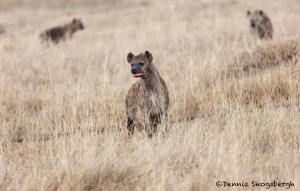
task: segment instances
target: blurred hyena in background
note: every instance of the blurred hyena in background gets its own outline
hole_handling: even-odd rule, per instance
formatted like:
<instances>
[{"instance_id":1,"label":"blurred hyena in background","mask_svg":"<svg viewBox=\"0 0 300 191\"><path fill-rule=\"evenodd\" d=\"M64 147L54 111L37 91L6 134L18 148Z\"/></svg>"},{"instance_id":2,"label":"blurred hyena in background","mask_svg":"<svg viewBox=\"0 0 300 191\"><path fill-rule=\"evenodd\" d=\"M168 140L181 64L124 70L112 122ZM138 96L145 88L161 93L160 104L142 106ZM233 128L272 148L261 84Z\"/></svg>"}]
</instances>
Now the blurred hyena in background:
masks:
<instances>
[{"instance_id":1,"label":"blurred hyena in background","mask_svg":"<svg viewBox=\"0 0 300 191\"><path fill-rule=\"evenodd\" d=\"M267 15L261 10L256 10L252 11L252 12L248 10L247 13L247 17L249 18L250 22L250 31L253 36L262 40L269 40L273 38L273 27L271 21Z\"/></svg>"},{"instance_id":2,"label":"blurred hyena in background","mask_svg":"<svg viewBox=\"0 0 300 191\"><path fill-rule=\"evenodd\" d=\"M50 40L55 43L59 43L60 41L65 40L68 38L72 38L73 34L78 31L80 30L84 30L84 26L82 21L80 20L82 19L73 19L72 22L68 23L63 26L60 26L49 29L44 32L40 34L41 39L46 42Z\"/></svg>"}]
</instances>

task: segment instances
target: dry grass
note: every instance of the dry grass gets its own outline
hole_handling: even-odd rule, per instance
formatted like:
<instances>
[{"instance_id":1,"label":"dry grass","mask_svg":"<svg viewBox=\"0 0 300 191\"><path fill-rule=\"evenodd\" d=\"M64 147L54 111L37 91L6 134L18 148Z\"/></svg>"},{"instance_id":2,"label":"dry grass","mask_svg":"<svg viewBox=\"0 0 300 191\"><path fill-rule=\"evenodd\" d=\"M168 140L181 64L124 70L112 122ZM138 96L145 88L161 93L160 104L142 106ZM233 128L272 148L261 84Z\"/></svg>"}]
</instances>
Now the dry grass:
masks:
<instances>
[{"instance_id":1,"label":"dry grass","mask_svg":"<svg viewBox=\"0 0 300 191\"><path fill-rule=\"evenodd\" d=\"M253 181L292 181L297 186L292 189L299 190L300 180L300 125L299 48L300 21L299 2L295 0L281 1L180 1L95 1L66 1L70 6L60 6L59 1L42 1L30 0L22 1L23 7L17 7L16 1L1 1L0 25L6 30L0 37L0 185L0 190L216 190L216 180L223 180L232 182ZM127 136L124 102L127 91L136 80L132 78L126 59L127 52L139 53L146 50L152 52L157 66L169 89L171 99L170 118L171 133L165 139L161 134L149 140L144 132L137 132L131 140ZM72 40L47 48L41 45L37 35L49 27L67 22L74 17L81 17L87 29L76 34ZM275 39L270 42L262 42L257 45L250 35L245 10L263 7L273 21L275 29ZM245 190L238 187L230 190Z\"/></svg>"},{"instance_id":2,"label":"dry grass","mask_svg":"<svg viewBox=\"0 0 300 191\"><path fill-rule=\"evenodd\" d=\"M247 52L247 51L233 57L229 62L229 64L225 71L224 71L222 76L234 75L236 77L241 77L245 75L254 75L260 71L266 72L264 71L271 68L276 68L282 66L291 66L294 71L297 71L300 57L300 43L297 39L295 40L286 40L282 42L277 42L272 44L268 44L264 46L256 48L253 52Z\"/></svg>"}]
</instances>

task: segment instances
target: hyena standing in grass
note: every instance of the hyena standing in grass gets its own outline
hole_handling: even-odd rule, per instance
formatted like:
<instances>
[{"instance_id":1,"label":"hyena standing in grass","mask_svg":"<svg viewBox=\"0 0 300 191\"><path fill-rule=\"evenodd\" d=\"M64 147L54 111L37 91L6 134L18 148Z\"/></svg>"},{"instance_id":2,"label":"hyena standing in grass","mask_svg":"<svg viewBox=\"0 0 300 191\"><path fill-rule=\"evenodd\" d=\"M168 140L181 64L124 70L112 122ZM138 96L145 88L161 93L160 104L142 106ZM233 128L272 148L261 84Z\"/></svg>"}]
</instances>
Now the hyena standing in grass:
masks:
<instances>
[{"instance_id":1,"label":"hyena standing in grass","mask_svg":"<svg viewBox=\"0 0 300 191\"><path fill-rule=\"evenodd\" d=\"M63 26L60 26L49 29L44 32L40 34L41 39L46 42L47 42L50 40L55 43L59 43L59 41L64 40L65 40L68 38L72 38L73 35L76 31L85 29L84 28L84 26L81 20L79 19L73 19L72 22L68 23Z\"/></svg>"},{"instance_id":2,"label":"hyena standing in grass","mask_svg":"<svg viewBox=\"0 0 300 191\"><path fill-rule=\"evenodd\" d=\"M269 40L273 38L273 27L271 21L267 15L261 10L255 10L253 11L247 11L247 16L250 20L250 31L253 36L262 40Z\"/></svg>"},{"instance_id":3,"label":"hyena standing in grass","mask_svg":"<svg viewBox=\"0 0 300 191\"><path fill-rule=\"evenodd\" d=\"M133 135L135 126L136 127L141 129L144 124L149 138L151 138L157 131L157 125L162 122L165 127L165 131L168 132L168 117L169 95L167 87L164 80L160 76L158 71L153 63L152 64L153 59L152 54L147 51L143 54L135 56L130 52L127 56L127 60L131 67L131 72L135 78L136 77L141 79L137 82L130 88L126 98L126 113L128 122L127 126L129 133L129 135Z\"/></svg>"}]
</instances>

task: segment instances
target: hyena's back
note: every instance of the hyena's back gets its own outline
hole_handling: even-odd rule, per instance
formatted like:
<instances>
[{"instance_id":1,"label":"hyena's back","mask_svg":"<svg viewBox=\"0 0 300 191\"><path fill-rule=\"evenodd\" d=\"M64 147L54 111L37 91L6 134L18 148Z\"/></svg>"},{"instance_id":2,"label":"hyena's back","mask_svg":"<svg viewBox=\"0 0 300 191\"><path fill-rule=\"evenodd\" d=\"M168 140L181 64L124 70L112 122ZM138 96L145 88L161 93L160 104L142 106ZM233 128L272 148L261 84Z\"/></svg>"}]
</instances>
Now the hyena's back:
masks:
<instances>
[{"instance_id":1,"label":"hyena's back","mask_svg":"<svg viewBox=\"0 0 300 191\"><path fill-rule=\"evenodd\" d=\"M41 34L41 38L44 40L51 40L56 43L57 43L62 39L65 37L65 31L63 27L57 27L50 29Z\"/></svg>"}]
</instances>

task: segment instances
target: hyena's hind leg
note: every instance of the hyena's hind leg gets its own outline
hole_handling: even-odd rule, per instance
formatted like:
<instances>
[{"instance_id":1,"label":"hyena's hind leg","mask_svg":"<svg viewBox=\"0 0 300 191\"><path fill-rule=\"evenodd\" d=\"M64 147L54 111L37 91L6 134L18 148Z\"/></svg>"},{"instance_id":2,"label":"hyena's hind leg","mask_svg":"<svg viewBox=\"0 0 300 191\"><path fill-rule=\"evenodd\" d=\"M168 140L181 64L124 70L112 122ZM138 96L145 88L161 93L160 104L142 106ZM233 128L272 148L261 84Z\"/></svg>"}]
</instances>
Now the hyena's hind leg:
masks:
<instances>
[{"instance_id":1,"label":"hyena's hind leg","mask_svg":"<svg viewBox=\"0 0 300 191\"><path fill-rule=\"evenodd\" d=\"M149 123L151 124L147 126L146 129L146 131L149 139L150 138L151 139L153 137L154 133L154 124L153 123Z\"/></svg>"},{"instance_id":2,"label":"hyena's hind leg","mask_svg":"<svg viewBox=\"0 0 300 191\"><path fill-rule=\"evenodd\" d=\"M134 121L130 118L128 116L127 120L127 124L128 134L130 136L132 136L134 132Z\"/></svg>"},{"instance_id":3,"label":"hyena's hind leg","mask_svg":"<svg viewBox=\"0 0 300 191\"><path fill-rule=\"evenodd\" d=\"M148 138L152 138L156 133L157 135L157 127L158 123L154 122L150 122L150 124L147 128L146 130L147 132Z\"/></svg>"},{"instance_id":4,"label":"hyena's hind leg","mask_svg":"<svg viewBox=\"0 0 300 191\"><path fill-rule=\"evenodd\" d=\"M153 122L153 133L156 134L157 132L157 127L161 122L161 118L158 114L158 116L154 117Z\"/></svg>"}]
</instances>

